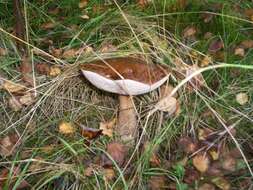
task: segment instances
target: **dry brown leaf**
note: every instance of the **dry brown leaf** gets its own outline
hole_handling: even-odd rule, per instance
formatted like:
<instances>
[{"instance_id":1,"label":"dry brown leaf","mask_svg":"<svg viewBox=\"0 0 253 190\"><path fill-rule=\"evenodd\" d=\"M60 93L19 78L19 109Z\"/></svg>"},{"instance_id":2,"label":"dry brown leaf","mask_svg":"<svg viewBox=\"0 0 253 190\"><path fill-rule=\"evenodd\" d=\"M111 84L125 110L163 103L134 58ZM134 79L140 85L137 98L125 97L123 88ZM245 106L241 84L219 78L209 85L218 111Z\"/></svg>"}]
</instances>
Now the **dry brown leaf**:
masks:
<instances>
[{"instance_id":1,"label":"dry brown leaf","mask_svg":"<svg viewBox=\"0 0 253 190\"><path fill-rule=\"evenodd\" d=\"M92 166L88 166L84 171L84 175L88 177L92 176L94 172L94 168Z\"/></svg>"},{"instance_id":2,"label":"dry brown leaf","mask_svg":"<svg viewBox=\"0 0 253 190\"><path fill-rule=\"evenodd\" d=\"M65 50L63 53L62 57L66 59L74 58L77 54L77 51L79 50L75 49L67 49L69 50Z\"/></svg>"},{"instance_id":3,"label":"dry brown leaf","mask_svg":"<svg viewBox=\"0 0 253 190\"><path fill-rule=\"evenodd\" d=\"M253 40L245 40L243 41L242 41L240 45L244 48L246 49L253 48Z\"/></svg>"},{"instance_id":4,"label":"dry brown leaf","mask_svg":"<svg viewBox=\"0 0 253 190\"><path fill-rule=\"evenodd\" d=\"M198 189L199 190L215 190L215 186L209 183L205 183L201 185Z\"/></svg>"},{"instance_id":5,"label":"dry brown leaf","mask_svg":"<svg viewBox=\"0 0 253 190\"><path fill-rule=\"evenodd\" d=\"M229 156L224 157L222 160L222 165L221 163L222 168L228 171L232 172L236 170L236 166L237 164L236 159L228 155Z\"/></svg>"},{"instance_id":6,"label":"dry brown leaf","mask_svg":"<svg viewBox=\"0 0 253 190\"><path fill-rule=\"evenodd\" d=\"M70 122L69 122L64 121L60 123L58 127L59 128L59 132L62 134L68 134L66 135L71 134L75 133L76 130L75 129L74 125Z\"/></svg>"},{"instance_id":7,"label":"dry brown leaf","mask_svg":"<svg viewBox=\"0 0 253 190\"><path fill-rule=\"evenodd\" d=\"M60 8L58 7L54 8L52 8L48 10L48 13L51 14L56 15L60 12Z\"/></svg>"},{"instance_id":8,"label":"dry brown leaf","mask_svg":"<svg viewBox=\"0 0 253 190\"><path fill-rule=\"evenodd\" d=\"M221 167L219 162L217 161L216 161L212 163L208 169L206 173L208 176L223 176L224 174L224 172Z\"/></svg>"},{"instance_id":9,"label":"dry brown leaf","mask_svg":"<svg viewBox=\"0 0 253 190\"><path fill-rule=\"evenodd\" d=\"M4 56L8 54L8 53L7 49L0 47L0 56Z\"/></svg>"},{"instance_id":10,"label":"dry brown leaf","mask_svg":"<svg viewBox=\"0 0 253 190\"><path fill-rule=\"evenodd\" d=\"M204 35L204 39L210 39L213 35L214 34L210 32L206 32Z\"/></svg>"},{"instance_id":11,"label":"dry brown leaf","mask_svg":"<svg viewBox=\"0 0 253 190\"><path fill-rule=\"evenodd\" d=\"M23 106L22 105L16 97L13 96L9 98L8 103L9 107L14 111L18 111L22 109Z\"/></svg>"},{"instance_id":12,"label":"dry brown leaf","mask_svg":"<svg viewBox=\"0 0 253 190\"><path fill-rule=\"evenodd\" d=\"M80 0L79 4L78 5L80 9L85 8L87 5L89 1L90 0Z\"/></svg>"},{"instance_id":13,"label":"dry brown leaf","mask_svg":"<svg viewBox=\"0 0 253 190\"><path fill-rule=\"evenodd\" d=\"M182 34L183 38L187 38L193 36L197 33L197 30L195 26L191 26L187 27L184 29Z\"/></svg>"},{"instance_id":14,"label":"dry brown leaf","mask_svg":"<svg viewBox=\"0 0 253 190\"><path fill-rule=\"evenodd\" d=\"M25 90L26 88L25 86L17 83L12 82L7 80L6 82L5 80L2 86L3 88L4 89L9 92L11 93L15 93Z\"/></svg>"},{"instance_id":15,"label":"dry brown leaf","mask_svg":"<svg viewBox=\"0 0 253 190\"><path fill-rule=\"evenodd\" d=\"M159 110L160 111L166 112L170 115L174 114L177 110L178 106L177 103L178 103L176 98L168 96L163 98L155 105L155 109Z\"/></svg>"},{"instance_id":16,"label":"dry brown leaf","mask_svg":"<svg viewBox=\"0 0 253 190\"><path fill-rule=\"evenodd\" d=\"M98 137L102 134L102 130L100 129L89 128L87 127L82 126L81 129L82 127L81 135L82 133L82 137L83 136L89 140L90 140L94 139Z\"/></svg>"},{"instance_id":17,"label":"dry brown leaf","mask_svg":"<svg viewBox=\"0 0 253 190\"><path fill-rule=\"evenodd\" d=\"M114 119L108 122L100 122L100 126L99 129L102 130L102 134L105 135L110 136L108 137L113 137L113 128L115 127L116 123L116 118L114 118Z\"/></svg>"},{"instance_id":18,"label":"dry brown leaf","mask_svg":"<svg viewBox=\"0 0 253 190\"><path fill-rule=\"evenodd\" d=\"M25 75L32 72L32 66L30 58L27 56L23 56L21 62L20 66L20 70L23 75Z\"/></svg>"},{"instance_id":19,"label":"dry brown leaf","mask_svg":"<svg viewBox=\"0 0 253 190\"><path fill-rule=\"evenodd\" d=\"M106 180L107 181L112 181L115 177L116 175L114 170L110 168L105 168L103 171L104 177Z\"/></svg>"},{"instance_id":20,"label":"dry brown leaf","mask_svg":"<svg viewBox=\"0 0 253 190\"><path fill-rule=\"evenodd\" d=\"M56 23L50 22L45 22L47 23L43 23L40 27L45 30L49 29L53 29L56 25Z\"/></svg>"},{"instance_id":21,"label":"dry brown leaf","mask_svg":"<svg viewBox=\"0 0 253 190\"><path fill-rule=\"evenodd\" d=\"M4 137L5 138L0 139L0 152L1 156L6 157L14 154L16 150L17 146L19 146L21 142L19 136L16 134L10 134Z\"/></svg>"},{"instance_id":22,"label":"dry brown leaf","mask_svg":"<svg viewBox=\"0 0 253 190\"><path fill-rule=\"evenodd\" d=\"M7 184L8 182L8 189L13 189L13 186L16 185L15 183L19 176L21 172L20 168L15 166L12 170L10 170L6 168L2 169L0 173L0 189L2 190L2 187L4 187L6 182ZM25 180L23 180L19 182L19 185L14 189L17 189L18 190L31 188L30 184Z\"/></svg>"},{"instance_id":23,"label":"dry brown leaf","mask_svg":"<svg viewBox=\"0 0 253 190\"><path fill-rule=\"evenodd\" d=\"M148 181L148 186L150 190L158 190L162 189L166 187L166 178L163 176L152 176Z\"/></svg>"},{"instance_id":24,"label":"dry brown leaf","mask_svg":"<svg viewBox=\"0 0 253 190\"><path fill-rule=\"evenodd\" d=\"M141 8L145 8L146 7L150 4L151 0L138 0L138 4Z\"/></svg>"},{"instance_id":25,"label":"dry brown leaf","mask_svg":"<svg viewBox=\"0 0 253 190\"><path fill-rule=\"evenodd\" d=\"M240 105L244 105L249 101L249 97L248 97L247 93L238 93L236 96L236 100Z\"/></svg>"},{"instance_id":26,"label":"dry brown leaf","mask_svg":"<svg viewBox=\"0 0 253 190\"><path fill-rule=\"evenodd\" d=\"M199 128L198 131L198 139L203 141L207 140L210 135L214 133L214 131L208 128Z\"/></svg>"},{"instance_id":27,"label":"dry brown leaf","mask_svg":"<svg viewBox=\"0 0 253 190\"><path fill-rule=\"evenodd\" d=\"M237 56L244 57L245 55L245 50L243 48L239 47L237 47L236 49L235 47L234 54L235 55L239 55Z\"/></svg>"},{"instance_id":28,"label":"dry brown leaf","mask_svg":"<svg viewBox=\"0 0 253 190\"><path fill-rule=\"evenodd\" d=\"M179 140L178 144L180 149L181 149L186 153L194 153L197 149L198 145L196 141L195 143L190 137L181 137Z\"/></svg>"},{"instance_id":29,"label":"dry brown leaf","mask_svg":"<svg viewBox=\"0 0 253 190\"><path fill-rule=\"evenodd\" d=\"M212 62L212 58L210 56L206 56L201 60L201 64L200 62L201 67L204 67L210 65Z\"/></svg>"},{"instance_id":30,"label":"dry brown leaf","mask_svg":"<svg viewBox=\"0 0 253 190\"><path fill-rule=\"evenodd\" d=\"M199 180L200 176L198 171L196 169L192 168L186 168L183 181L187 183L188 184L192 184L198 180Z\"/></svg>"},{"instance_id":31,"label":"dry brown leaf","mask_svg":"<svg viewBox=\"0 0 253 190\"><path fill-rule=\"evenodd\" d=\"M210 44L208 50L210 53L215 53L219 51L223 48L224 48L224 44L223 41L222 41L219 39L214 39Z\"/></svg>"},{"instance_id":32,"label":"dry brown leaf","mask_svg":"<svg viewBox=\"0 0 253 190\"><path fill-rule=\"evenodd\" d=\"M207 13L203 13L201 16L204 22L204 23L208 23L212 21L214 17L214 14Z\"/></svg>"},{"instance_id":33,"label":"dry brown leaf","mask_svg":"<svg viewBox=\"0 0 253 190\"><path fill-rule=\"evenodd\" d=\"M160 97L162 98L166 97L170 95L174 88L173 86L169 84L170 85L165 84L167 85L162 85L160 88ZM177 93L172 96L175 98L177 98Z\"/></svg>"},{"instance_id":34,"label":"dry brown leaf","mask_svg":"<svg viewBox=\"0 0 253 190\"><path fill-rule=\"evenodd\" d=\"M49 49L49 53L53 55L54 57L59 58L62 56L63 50L60 48L55 48L51 46Z\"/></svg>"},{"instance_id":35,"label":"dry brown leaf","mask_svg":"<svg viewBox=\"0 0 253 190\"><path fill-rule=\"evenodd\" d=\"M50 70L50 66L46 63L38 63L36 64L35 65L36 71L40 74L47 75L48 74Z\"/></svg>"},{"instance_id":36,"label":"dry brown leaf","mask_svg":"<svg viewBox=\"0 0 253 190\"><path fill-rule=\"evenodd\" d=\"M108 144L106 150L107 152L114 161L115 162L120 166L122 166L125 160L126 155L127 151L127 148L122 144L115 142L113 143ZM114 165L111 159L104 155L102 158L103 166L112 166Z\"/></svg>"},{"instance_id":37,"label":"dry brown leaf","mask_svg":"<svg viewBox=\"0 0 253 190\"><path fill-rule=\"evenodd\" d=\"M33 94L30 92L28 92L22 96L19 97L19 102L23 105L28 106L34 103L35 102L35 98Z\"/></svg>"},{"instance_id":38,"label":"dry brown leaf","mask_svg":"<svg viewBox=\"0 0 253 190\"><path fill-rule=\"evenodd\" d=\"M49 70L49 74L48 72L49 76L54 77L55 77L61 74L61 70L60 67L56 66L51 66Z\"/></svg>"},{"instance_id":39,"label":"dry brown leaf","mask_svg":"<svg viewBox=\"0 0 253 190\"><path fill-rule=\"evenodd\" d=\"M211 180L212 182L213 183L219 188L222 190L230 190L231 188L231 186L228 180L227 180L223 177L217 177L215 178L214 178Z\"/></svg>"},{"instance_id":40,"label":"dry brown leaf","mask_svg":"<svg viewBox=\"0 0 253 190\"><path fill-rule=\"evenodd\" d=\"M207 155L208 154L203 153L199 153L193 157L193 164L196 169L202 173L206 172L208 170L210 163L210 161Z\"/></svg>"},{"instance_id":41,"label":"dry brown leaf","mask_svg":"<svg viewBox=\"0 0 253 190\"><path fill-rule=\"evenodd\" d=\"M193 77L189 80L187 84L188 84L188 88L190 92L194 89L191 88L198 89L199 89L205 85L205 81L202 74L201 73ZM195 64L187 68L186 73L186 78L188 77L195 72L196 72L200 69L197 64Z\"/></svg>"}]
</instances>

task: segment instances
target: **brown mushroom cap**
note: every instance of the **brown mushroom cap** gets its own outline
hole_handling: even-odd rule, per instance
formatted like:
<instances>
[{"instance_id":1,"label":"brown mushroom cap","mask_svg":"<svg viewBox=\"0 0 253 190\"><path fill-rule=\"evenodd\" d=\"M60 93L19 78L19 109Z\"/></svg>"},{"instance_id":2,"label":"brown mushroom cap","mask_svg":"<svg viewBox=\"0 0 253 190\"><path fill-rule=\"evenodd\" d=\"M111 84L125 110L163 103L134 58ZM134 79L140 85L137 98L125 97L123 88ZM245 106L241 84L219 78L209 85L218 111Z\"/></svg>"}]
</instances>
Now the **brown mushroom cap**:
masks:
<instances>
[{"instance_id":1,"label":"brown mushroom cap","mask_svg":"<svg viewBox=\"0 0 253 190\"><path fill-rule=\"evenodd\" d=\"M96 87L109 92L125 95L137 95L146 93L151 91L157 88L162 84L168 79L168 74L165 72L167 71L165 67L160 66L152 64L148 64L144 61L140 59L131 57L125 57L121 58L114 58L96 61L86 64L81 65L80 68L87 79Z\"/></svg>"},{"instance_id":2,"label":"brown mushroom cap","mask_svg":"<svg viewBox=\"0 0 253 190\"><path fill-rule=\"evenodd\" d=\"M81 70L84 70L94 72L112 80L119 80L123 77L124 79L128 79L140 82L151 85L152 84L160 80L166 76L167 75L166 70L165 68L159 65L149 64L143 60L141 59L130 57L125 57L121 58L113 58L107 59L103 61L100 60L92 62L93 63L85 64L81 65Z\"/></svg>"}]
</instances>

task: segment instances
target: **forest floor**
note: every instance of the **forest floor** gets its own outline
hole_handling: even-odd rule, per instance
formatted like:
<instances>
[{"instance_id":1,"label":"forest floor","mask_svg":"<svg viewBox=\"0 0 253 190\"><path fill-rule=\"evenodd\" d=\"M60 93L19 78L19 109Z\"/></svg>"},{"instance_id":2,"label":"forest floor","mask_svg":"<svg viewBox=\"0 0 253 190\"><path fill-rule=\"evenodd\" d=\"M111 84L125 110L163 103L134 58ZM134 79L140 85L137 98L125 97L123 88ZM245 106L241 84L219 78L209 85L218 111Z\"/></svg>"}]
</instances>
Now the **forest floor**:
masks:
<instances>
[{"instance_id":1,"label":"forest floor","mask_svg":"<svg viewBox=\"0 0 253 190\"><path fill-rule=\"evenodd\" d=\"M50 0L22 1L23 24L18 26L24 29L23 40L15 37L18 30L15 25L16 15L11 1L0 0L0 159L0 190L9 189L126 189L212 190L219 189L224 190L253 189L253 45L253 2L249 0L205 0L201 1L189 0L141 0L137 1L95 0ZM157 90L143 95L132 97L138 117L137 122L138 130L134 144L129 145L121 141L117 133L118 103L117 95L102 91L92 86L81 74L79 66L93 60L129 56L140 57L156 64L165 65L181 75L171 73L169 80Z\"/></svg>"}]
</instances>

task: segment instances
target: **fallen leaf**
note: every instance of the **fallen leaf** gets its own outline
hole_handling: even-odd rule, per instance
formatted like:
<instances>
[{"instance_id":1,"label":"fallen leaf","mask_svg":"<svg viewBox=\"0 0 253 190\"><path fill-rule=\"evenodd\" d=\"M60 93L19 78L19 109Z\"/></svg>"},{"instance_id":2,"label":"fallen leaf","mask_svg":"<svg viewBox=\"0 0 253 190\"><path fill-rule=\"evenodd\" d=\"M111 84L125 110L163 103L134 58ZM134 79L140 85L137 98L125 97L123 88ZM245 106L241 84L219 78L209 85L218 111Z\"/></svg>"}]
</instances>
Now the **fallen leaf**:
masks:
<instances>
[{"instance_id":1,"label":"fallen leaf","mask_svg":"<svg viewBox=\"0 0 253 190\"><path fill-rule=\"evenodd\" d=\"M116 118L114 118L114 119L108 122L100 122L100 126L99 129L102 130L102 134L105 135L110 136L108 137L113 137L113 128L115 127L116 123Z\"/></svg>"},{"instance_id":2,"label":"fallen leaf","mask_svg":"<svg viewBox=\"0 0 253 190\"><path fill-rule=\"evenodd\" d=\"M59 128L59 132L62 134L73 134L75 132L75 128L72 123L64 121L60 123L58 127Z\"/></svg>"},{"instance_id":3,"label":"fallen leaf","mask_svg":"<svg viewBox=\"0 0 253 190\"><path fill-rule=\"evenodd\" d=\"M157 147L153 147L150 157L149 161L151 166L154 167L156 167L160 165L161 163L161 162L158 156L158 151ZM144 141L143 150L144 151L147 149L149 149L150 143L151 142L147 141L145 143Z\"/></svg>"},{"instance_id":4,"label":"fallen leaf","mask_svg":"<svg viewBox=\"0 0 253 190\"><path fill-rule=\"evenodd\" d=\"M183 38L187 38L193 36L197 33L197 30L195 26L191 26L187 27L184 29L182 34Z\"/></svg>"},{"instance_id":5,"label":"fallen leaf","mask_svg":"<svg viewBox=\"0 0 253 190\"><path fill-rule=\"evenodd\" d=\"M94 168L92 166L88 166L84 171L84 175L88 177L92 176L94 173Z\"/></svg>"},{"instance_id":6,"label":"fallen leaf","mask_svg":"<svg viewBox=\"0 0 253 190\"><path fill-rule=\"evenodd\" d=\"M117 51L117 47L112 44L107 42L108 43L103 43L100 49L100 52L104 53L113 52Z\"/></svg>"},{"instance_id":7,"label":"fallen leaf","mask_svg":"<svg viewBox=\"0 0 253 190\"><path fill-rule=\"evenodd\" d=\"M144 8L148 6L151 1L152 0L138 0L138 5L142 8Z\"/></svg>"},{"instance_id":8,"label":"fallen leaf","mask_svg":"<svg viewBox=\"0 0 253 190\"><path fill-rule=\"evenodd\" d=\"M238 93L236 96L236 101L241 105L245 105L249 100L247 93Z\"/></svg>"},{"instance_id":9,"label":"fallen leaf","mask_svg":"<svg viewBox=\"0 0 253 190\"><path fill-rule=\"evenodd\" d=\"M7 49L0 47L0 56L4 56L8 54L8 53Z\"/></svg>"},{"instance_id":10,"label":"fallen leaf","mask_svg":"<svg viewBox=\"0 0 253 190\"><path fill-rule=\"evenodd\" d=\"M188 184L192 184L197 181L199 180L200 176L199 172L197 171L193 168L187 168L186 167L184 176L183 181Z\"/></svg>"},{"instance_id":11,"label":"fallen leaf","mask_svg":"<svg viewBox=\"0 0 253 190\"><path fill-rule=\"evenodd\" d=\"M23 56L21 61L20 68L21 73L24 74L24 75L32 72L32 66L30 58L27 56Z\"/></svg>"},{"instance_id":12,"label":"fallen leaf","mask_svg":"<svg viewBox=\"0 0 253 190\"><path fill-rule=\"evenodd\" d=\"M191 92L193 90L192 88L196 89L200 89L201 87L205 85L205 81L202 74L201 73L191 78L187 84L188 86L189 91ZM186 73L186 78L193 74L193 73L198 71L200 69L197 64L195 64L187 68Z\"/></svg>"},{"instance_id":13,"label":"fallen leaf","mask_svg":"<svg viewBox=\"0 0 253 190\"><path fill-rule=\"evenodd\" d=\"M21 143L19 136L16 134L9 134L4 137L5 138L0 139L0 152L1 156L6 157L13 155L16 151L18 149L16 149Z\"/></svg>"},{"instance_id":14,"label":"fallen leaf","mask_svg":"<svg viewBox=\"0 0 253 190\"><path fill-rule=\"evenodd\" d=\"M224 177L217 177L215 178L214 178L211 180L212 182L213 183L219 188L222 190L230 190L231 188L231 186L229 182L228 183L228 179L227 181Z\"/></svg>"},{"instance_id":15,"label":"fallen leaf","mask_svg":"<svg viewBox=\"0 0 253 190\"><path fill-rule=\"evenodd\" d=\"M22 105L16 97L13 96L8 99L8 104L10 108L14 111L18 111L22 109L23 106Z\"/></svg>"},{"instance_id":16,"label":"fallen leaf","mask_svg":"<svg viewBox=\"0 0 253 190\"><path fill-rule=\"evenodd\" d=\"M38 63L36 64L35 65L36 71L40 74L47 75L48 74L50 70L50 66L46 63Z\"/></svg>"},{"instance_id":17,"label":"fallen leaf","mask_svg":"<svg viewBox=\"0 0 253 190\"><path fill-rule=\"evenodd\" d=\"M215 53L222 49L223 47L224 49L224 44L220 39L216 39L212 41L209 46L208 51L211 53Z\"/></svg>"},{"instance_id":18,"label":"fallen leaf","mask_svg":"<svg viewBox=\"0 0 253 190\"><path fill-rule=\"evenodd\" d=\"M80 0L79 4L78 5L80 9L85 8L87 5L89 0Z\"/></svg>"},{"instance_id":19,"label":"fallen leaf","mask_svg":"<svg viewBox=\"0 0 253 190\"><path fill-rule=\"evenodd\" d=\"M206 173L206 175L211 176L223 176L224 174L224 172L221 167L219 162L217 161L216 161L212 163L209 167Z\"/></svg>"},{"instance_id":20,"label":"fallen leaf","mask_svg":"<svg viewBox=\"0 0 253 190\"><path fill-rule=\"evenodd\" d=\"M62 57L66 59L69 59L75 57L77 54L77 49L72 49L74 48L66 50L63 52L63 53Z\"/></svg>"},{"instance_id":21,"label":"fallen leaf","mask_svg":"<svg viewBox=\"0 0 253 190\"><path fill-rule=\"evenodd\" d=\"M222 168L228 171L232 172L236 170L236 166L237 164L236 159L230 156L225 156L227 157L222 158L221 164Z\"/></svg>"},{"instance_id":22,"label":"fallen leaf","mask_svg":"<svg viewBox=\"0 0 253 190\"><path fill-rule=\"evenodd\" d=\"M105 168L103 171L104 178L108 181L112 181L115 177L116 176L115 171L111 168Z\"/></svg>"},{"instance_id":23,"label":"fallen leaf","mask_svg":"<svg viewBox=\"0 0 253 190\"><path fill-rule=\"evenodd\" d=\"M2 84L2 88L11 93L16 93L22 91L23 91L27 88L25 86L17 83L12 82L8 80L7 80Z\"/></svg>"},{"instance_id":24,"label":"fallen leaf","mask_svg":"<svg viewBox=\"0 0 253 190\"><path fill-rule=\"evenodd\" d=\"M214 16L214 14L207 13L203 13L201 16L202 20L203 18L204 23L209 23L213 20Z\"/></svg>"},{"instance_id":25,"label":"fallen leaf","mask_svg":"<svg viewBox=\"0 0 253 190\"><path fill-rule=\"evenodd\" d=\"M217 149L213 148L211 148L208 152L212 159L213 160L218 160L219 158L219 153Z\"/></svg>"},{"instance_id":26,"label":"fallen leaf","mask_svg":"<svg viewBox=\"0 0 253 190\"><path fill-rule=\"evenodd\" d=\"M49 76L54 77L55 77L61 74L61 70L60 67L56 66L51 66L49 70L49 74L48 72Z\"/></svg>"},{"instance_id":27,"label":"fallen leaf","mask_svg":"<svg viewBox=\"0 0 253 190\"><path fill-rule=\"evenodd\" d=\"M54 57L59 58L62 56L63 50L60 48L55 48L52 46L50 46L49 51L49 53L53 55Z\"/></svg>"},{"instance_id":28,"label":"fallen leaf","mask_svg":"<svg viewBox=\"0 0 253 190\"><path fill-rule=\"evenodd\" d=\"M210 32L206 32L204 35L204 39L209 39L214 35Z\"/></svg>"},{"instance_id":29,"label":"fallen leaf","mask_svg":"<svg viewBox=\"0 0 253 190\"><path fill-rule=\"evenodd\" d=\"M209 183L205 183L201 185L198 189L199 190L215 190L215 186Z\"/></svg>"},{"instance_id":30,"label":"fallen leaf","mask_svg":"<svg viewBox=\"0 0 253 190\"><path fill-rule=\"evenodd\" d=\"M53 29L56 25L56 23L50 22L45 22L47 23L43 23L40 27L45 30L49 29Z\"/></svg>"},{"instance_id":31,"label":"fallen leaf","mask_svg":"<svg viewBox=\"0 0 253 190\"><path fill-rule=\"evenodd\" d=\"M81 15L80 17L85 20L88 20L90 17L88 15L84 14L85 15Z\"/></svg>"},{"instance_id":32,"label":"fallen leaf","mask_svg":"<svg viewBox=\"0 0 253 190\"><path fill-rule=\"evenodd\" d=\"M177 99L173 97L169 96L163 98L155 105L155 109L159 110L160 111L166 112L170 115L174 114L177 110L178 106L177 103Z\"/></svg>"},{"instance_id":33,"label":"fallen leaf","mask_svg":"<svg viewBox=\"0 0 253 190\"><path fill-rule=\"evenodd\" d=\"M196 142L195 142L189 137L181 137L179 140L178 144L180 149L184 151L184 152L188 154L190 153L194 153L197 149L198 146Z\"/></svg>"},{"instance_id":34,"label":"fallen leaf","mask_svg":"<svg viewBox=\"0 0 253 190\"><path fill-rule=\"evenodd\" d=\"M106 150L107 152L114 161L115 162L120 166L122 166L125 160L126 155L127 151L126 147L122 144L115 142L113 143L108 144ZM102 158L103 166L113 166L114 164L112 160L108 157L105 154Z\"/></svg>"},{"instance_id":35,"label":"fallen leaf","mask_svg":"<svg viewBox=\"0 0 253 190\"><path fill-rule=\"evenodd\" d=\"M82 130L81 132L82 136L83 136L89 140L90 140L94 139L98 137L102 134L102 130L100 129L89 128L87 127L81 126Z\"/></svg>"},{"instance_id":36,"label":"fallen leaf","mask_svg":"<svg viewBox=\"0 0 253 190\"><path fill-rule=\"evenodd\" d=\"M243 48L239 47L237 47L236 49L235 47L234 54L235 55L239 55L237 56L244 57L245 55L245 50Z\"/></svg>"},{"instance_id":37,"label":"fallen leaf","mask_svg":"<svg viewBox=\"0 0 253 190\"><path fill-rule=\"evenodd\" d=\"M206 56L201 60L201 64L200 62L201 67L204 67L210 65L212 62L212 58L210 56Z\"/></svg>"},{"instance_id":38,"label":"fallen leaf","mask_svg":"<svg viewBox=\"0 0 253 190\"><path fill-rule=\"evenodd\" d=\"M253 48L253 40L245 40L241 42L240 45L244 48L246 49Z\"/></svg>"},{"instance_id":39,"label":"fallen leaf","mask_svg":"<svg viewBox=\"0 0 253 190\"><path fill-rule=\"evenodd\" d=\"M2 190L2 187L5 187L7 185L8 190L9 189L13 189L14 185L16 185L15 183L18 179L19 176L21 172L20 168L15 166L15 167L10 170L6 168L2 169L0 173L0 189ZM31 187L29 183L26 180L22 179L20 180L18 185L15 189L19 190L23 189L27 189ZM8 184L8 185L6 184L7 182Z\"/></svg>"},{"instance_id":40,"label":"fallen leaf","mask_svg":"<svg viewBox=\"0 0 253 190\"><path fill-rule=\"evenodd\" d=\"M152 190L156 190L165 189L166 185L166 178L163 176L151 176L149 180L148 181L148 189Z\"/></svg>"},{"instance_id":41,"label":"fallen leaf","mask_svg":"<svg viewBox=\"0 0 253 190\"><path fill-rule=\"evenodd\" d=\"M193 164L196 169L202 173L206 172L208 170L210 163L210 161L207 155L208 154L203 153L199 153L193 157Z\"/></svg>"},{"instance_id":42,"label":"fallen leaf","mask_svg":"<svg viewBox=\"0 0 253 190\"><path fill-rule=\"evenodd\" d=\"M35 98L33 94L30 92L28 92L22 96L19 97L19 102L23 105L28 106L34 103L35 102Z\"/></svg>"},{"instance_id":43,"label":"fallen leaf","mask_svg":"<svg viewBox=\"0 0 253 190\"><path fill-rule=\"evenodd\" d=\"M203 141L207 140L209 136L210 136L215 132L211 129L209 128L199 128L198 131L198 139Z\"/></svg>"},{"instance_id":44,"label":"fallen leaf","mask_svg":"<svg viewBox=\"0 0 253 190\"><path fill-rule=\"evenodd\" d=\"M167 85L162 85L160 88L160 97L162 98L166 97L170 95L174 88L172 85L169 85L165 84ZM177 93L172 96L175 98L177 98Z\"/></svg>"}]
</instances>

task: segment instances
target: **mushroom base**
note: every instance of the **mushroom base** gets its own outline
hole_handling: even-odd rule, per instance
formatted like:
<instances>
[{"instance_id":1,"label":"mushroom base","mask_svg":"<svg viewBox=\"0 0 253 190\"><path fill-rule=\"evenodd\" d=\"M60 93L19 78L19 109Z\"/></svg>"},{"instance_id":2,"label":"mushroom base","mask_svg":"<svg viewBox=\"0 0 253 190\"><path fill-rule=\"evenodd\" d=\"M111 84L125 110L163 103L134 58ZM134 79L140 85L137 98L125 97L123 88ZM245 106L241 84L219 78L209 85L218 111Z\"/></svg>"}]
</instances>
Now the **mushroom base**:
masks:
<instances>
[{"instance_id":1,"label":"mushroom base","mask_svg":"<svg viewBox=\"0 0 253 190\"><path fill-rule=\"evenodd\" d=\"M132 98L130 96L126 96L120 95L119 98L119 113L117 127L116 131L117 133L120 137L123 142L134 143L135 138L137 133L137 123L136 112Z\"/></svg>"}]
</instances>

